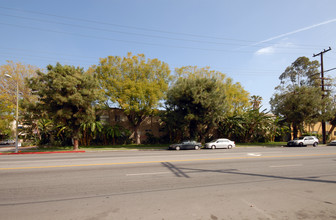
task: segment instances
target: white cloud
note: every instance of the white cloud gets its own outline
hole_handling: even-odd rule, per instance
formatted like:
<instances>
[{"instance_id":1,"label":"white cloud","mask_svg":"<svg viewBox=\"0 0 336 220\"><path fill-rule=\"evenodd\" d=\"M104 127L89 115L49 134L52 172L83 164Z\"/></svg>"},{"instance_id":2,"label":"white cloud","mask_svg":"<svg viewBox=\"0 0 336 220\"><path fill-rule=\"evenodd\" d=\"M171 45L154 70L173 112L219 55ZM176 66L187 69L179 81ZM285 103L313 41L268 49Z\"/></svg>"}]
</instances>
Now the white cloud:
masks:
<instances>
[{"instance_id":1,"label":"white cloud","mask_svg":"<svg viewBox=\"0 0 336 220\"><path fill-rule=\"evenodd\" d=\"M270 46L268 47L262 48L255 52L256 55L266 55L275 53L275 48L274 46Z\"/></svg>"},{"instance_id":2,"label":"white cloud","mask_svg":"<svg viewBox=\"0 0 336 220\"><path fill-rule=\"evenodd\" d=\"M287 39L282 40L282 41L271 46L265 47L258 50L253 54L258 55L271 55L282 50L295 47L295 45L289 42L286 42Z\"/></svg>"}]
</instances>

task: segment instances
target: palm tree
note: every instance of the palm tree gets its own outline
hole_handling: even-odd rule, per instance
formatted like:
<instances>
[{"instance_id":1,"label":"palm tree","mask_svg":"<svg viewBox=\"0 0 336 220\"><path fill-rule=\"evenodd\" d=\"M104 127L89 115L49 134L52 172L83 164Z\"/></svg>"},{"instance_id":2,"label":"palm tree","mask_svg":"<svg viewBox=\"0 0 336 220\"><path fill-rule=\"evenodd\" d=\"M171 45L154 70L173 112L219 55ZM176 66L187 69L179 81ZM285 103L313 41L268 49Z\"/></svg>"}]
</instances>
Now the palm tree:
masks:
<instances>
[{"instance_id":1,"label":"palm tree","mask_svg":"<svg viewBox=\"0 0 336 220\"><path fill-rule=\"evenodd\" d=\"M255 109L255 110L260 108L260 105L262 101L262 97L260 96L252 95L250 99L250 103L252 104L252 108Z\"/></svg>"},{"instance_id":2,"label":"palm tree","mask_svg":"<svg viewBox=\"0 0 336 220\"><path fill-rule=\"evenodd\" d=\"M112 142L114 146L116 143L116 139L125 136L129 136L130 134L129 130L128 130L121 126L117 124L118 125L105 125L102 130L101 135L102 139L103 137L104 145L107 145L110 138L112 138Z\"/></svg>"},{"instance_id":3,"label":"palm tree","mask_svg":"<svg viewBox=\"0 0 336 220\"><path fill-rule=\"evenodd\" d=\"M234 116L229 116L227 117L219 123L219 129L218 127L219 135L220 135L224 137L228 137L230 139L235 140L237 141L242 139L245 133L246 129L245 125L244 127L244 121L245 123L244 117L241 115L232 115Z\"/></svg>"},{"instance_id":4,"label":"palm tree","mask_svg":"<svg viewBox=\"0 0 336 220\"><path fill-rule=\"evenodd\" d=\"M95 122L90 122L82 123L80 127L82 134L82 136L80 140L83 145L85 146L89 146L91 141L96 137L96 135L102 131L103 127L102 123L98 121L93 121Z\"/></svg>"}]
</instances>

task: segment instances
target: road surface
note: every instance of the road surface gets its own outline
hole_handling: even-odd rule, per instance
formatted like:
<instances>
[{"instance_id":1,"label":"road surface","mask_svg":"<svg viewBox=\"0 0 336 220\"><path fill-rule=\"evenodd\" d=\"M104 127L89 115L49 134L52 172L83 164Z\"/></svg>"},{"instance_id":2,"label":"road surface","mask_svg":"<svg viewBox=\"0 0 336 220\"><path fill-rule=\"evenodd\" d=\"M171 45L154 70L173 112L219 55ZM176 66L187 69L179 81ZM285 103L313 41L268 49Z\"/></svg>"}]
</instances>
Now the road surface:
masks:
<instances>
[{"instance_id":1,"label":"road surface","mask_svg":"<svg viewBox=\"0 0 336 220\"><path fill-rule=\"evenodd\" d=\"M336 219L336 147L274 148L235 148L230 150L168 151L131 151L86 153L76 154L20 155L0 155L0 220L24 219L84 219L88 220L99 219L142 219L146 220L193 219L207 220L232 219Z\"/></svg>"}]
</instances>

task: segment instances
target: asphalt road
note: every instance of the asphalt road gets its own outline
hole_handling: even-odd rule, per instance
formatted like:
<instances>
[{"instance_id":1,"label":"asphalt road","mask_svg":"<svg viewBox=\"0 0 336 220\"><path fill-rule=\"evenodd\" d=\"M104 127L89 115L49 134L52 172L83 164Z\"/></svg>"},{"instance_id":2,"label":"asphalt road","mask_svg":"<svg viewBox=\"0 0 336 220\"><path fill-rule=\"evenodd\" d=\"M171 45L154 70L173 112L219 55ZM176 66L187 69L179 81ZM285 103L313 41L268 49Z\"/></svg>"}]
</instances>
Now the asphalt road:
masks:
<instances>
[{"instance_id":1,"label":"asphalt road","mask_svg":"<svg viewBox=\"0 0 336 220\"><path fill-rule=\"evenodd\" d=\"M26 155L0 155L0 219L35 219L114 219L118 220L127 219L175 219L208 219L212 220L227 219L336 219L336 147L276 148L237 148L229 150L167 151L139 151L68 154Z\"/></svg>"}]
</instances>

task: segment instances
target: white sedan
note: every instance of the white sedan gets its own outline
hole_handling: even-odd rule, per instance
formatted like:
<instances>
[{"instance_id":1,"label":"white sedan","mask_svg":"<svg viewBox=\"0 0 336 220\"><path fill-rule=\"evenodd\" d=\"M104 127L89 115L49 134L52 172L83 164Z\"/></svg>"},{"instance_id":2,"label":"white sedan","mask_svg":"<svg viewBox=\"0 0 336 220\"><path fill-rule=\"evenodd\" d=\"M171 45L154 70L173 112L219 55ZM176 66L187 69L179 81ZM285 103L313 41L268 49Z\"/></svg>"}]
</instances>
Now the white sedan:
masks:
<instances>
[{"instance_id":1,"label":"white sedan","mask_svg":"<svg viewBox=\"0 0 336 220\"><path fill-rule=\"evenodd\" d=\"M205 144L205 148L212 149L223 148L230 149L234 147L235 147L235 142L225 138L219 138L221 139L216 139L210 142Z\"/></svg>"}]
</instances>

